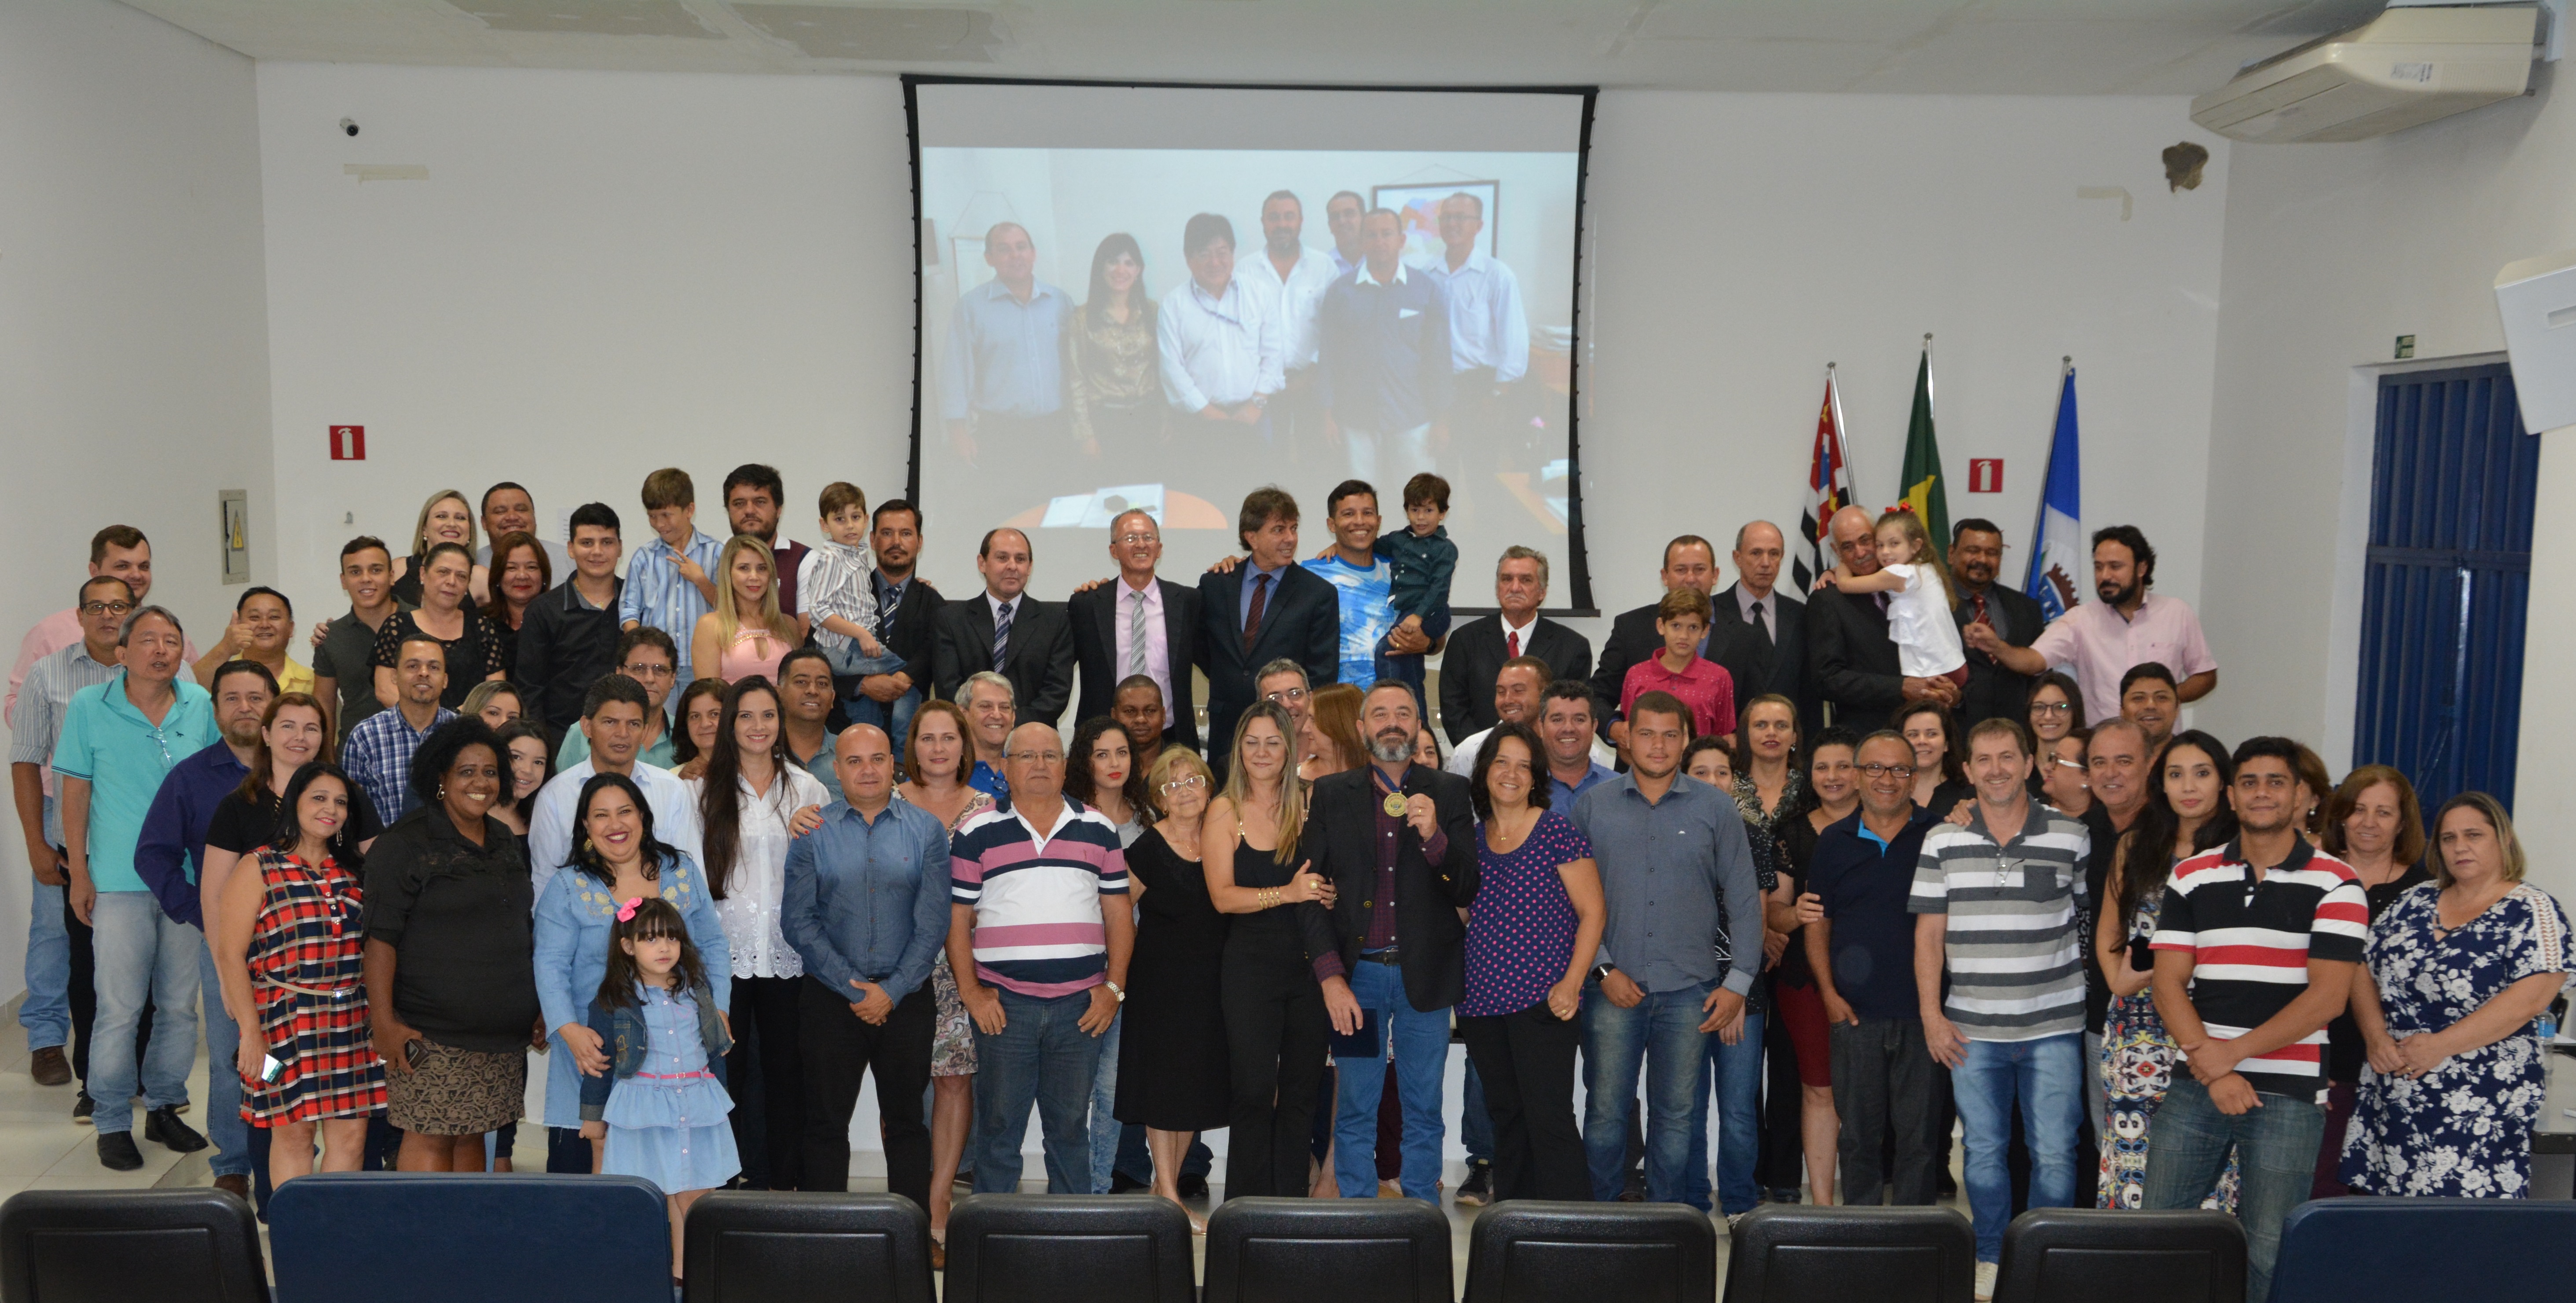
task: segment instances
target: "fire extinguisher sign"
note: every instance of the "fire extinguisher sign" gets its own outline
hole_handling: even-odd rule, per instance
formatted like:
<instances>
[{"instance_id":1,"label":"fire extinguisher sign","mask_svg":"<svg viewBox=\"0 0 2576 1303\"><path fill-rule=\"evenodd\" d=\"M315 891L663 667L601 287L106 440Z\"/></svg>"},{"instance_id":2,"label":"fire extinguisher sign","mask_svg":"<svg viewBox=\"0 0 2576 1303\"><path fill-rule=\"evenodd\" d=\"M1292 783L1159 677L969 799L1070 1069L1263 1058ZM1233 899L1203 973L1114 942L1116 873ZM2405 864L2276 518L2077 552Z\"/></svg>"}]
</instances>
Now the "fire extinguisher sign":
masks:
<instances>
[{"instance_id":1,"label":"fire extinguisher sign","mask_svg":"<svg viewBox=\"0 0 2576 1303\"><path fill-rule=\"evenodd\" d=\"M356 425L334 425L329 428L329 454L331 460L366 460L366 449L364 427Z\"/></svg>"}]
</instances>

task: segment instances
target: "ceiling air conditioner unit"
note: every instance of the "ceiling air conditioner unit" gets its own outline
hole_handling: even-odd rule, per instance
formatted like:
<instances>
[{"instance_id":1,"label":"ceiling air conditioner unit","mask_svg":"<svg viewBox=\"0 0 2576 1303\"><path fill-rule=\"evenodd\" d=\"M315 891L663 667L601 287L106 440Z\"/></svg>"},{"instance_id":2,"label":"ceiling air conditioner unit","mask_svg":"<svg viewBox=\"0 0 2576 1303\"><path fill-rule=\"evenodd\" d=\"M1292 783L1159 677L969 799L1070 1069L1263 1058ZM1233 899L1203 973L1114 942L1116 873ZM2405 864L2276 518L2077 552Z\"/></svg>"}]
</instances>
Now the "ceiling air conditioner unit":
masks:
<instances>
[{"instance_id":1,"label":"ceiling air conditioner unit","mask_svg":"<svg viewBox=\"0 0 2576 1303\"><path fill-rule=\"evenodd\" d=\"M2535 7L2394 7L2363 26L2309 43L2245 69L2226 86L2193 99L2192 121L2232 139L2264 143L2356 141L2393 132L2525 93L2528 84L2540 11Z\"/></svg>"}]
</instances>

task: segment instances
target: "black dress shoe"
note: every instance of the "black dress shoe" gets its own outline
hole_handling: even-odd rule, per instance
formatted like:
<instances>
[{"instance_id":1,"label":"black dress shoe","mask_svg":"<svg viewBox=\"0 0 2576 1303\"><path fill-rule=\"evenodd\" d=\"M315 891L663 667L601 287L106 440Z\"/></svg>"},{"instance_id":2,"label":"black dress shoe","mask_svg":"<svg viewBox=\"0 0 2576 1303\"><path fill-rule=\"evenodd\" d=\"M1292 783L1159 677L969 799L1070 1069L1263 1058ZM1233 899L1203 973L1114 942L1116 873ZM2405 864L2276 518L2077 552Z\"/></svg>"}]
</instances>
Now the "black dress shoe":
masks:
<instances>
[{"instance_id":1,"label":"black dress shoe","mask_svg":"<svg viewBox=\"0 0 2576 1303\"><path fill-rule=\"evenodd\" d=\"M1210 1193L1207 1178L1203 1175L1193 1175L1185 1174L1178 1178L1176 1185L1178 1194L1184 1199L1197 1198L1207 1198Z\"/></svg>"},{"instance_id":2,"label":"black dress shoe","mask_svg":"<svg viewBox=\"0 0 2576 1303\"><path fill-rule=\"evenodd\" d=\"M143 1159L129 1132L103 1132L96 1136L96 1150L102 1166L114 1171L132 1171L143 1167Z\"/></svg>"},{"instance_id":3,"label":"black dress shoe","mask_svg":"<svg viewBox=\"0 0 2576 1303\"><path fill-rule=\"evenodd\" d=\"M1121 1194L1150 1189L1150 1183L1139 1181L1126 1173L1113 1171L1110 1194Z\"/></svg>"},{"instance_id":4,"label":"black dress shoe","mask_svg":"<svg viewBox=\"0 0 2576 1303\"><path fill-rule=\"evenodd\" d=\"M209 1147L207 1139L180 1119L175 1108L165 1108L148 1111L144 1131L145 1137L177 1153L192 1153Z\"/></svg>"},{"instance_id":5,"label":"black dress shoe","mask_svg":"<svg viewBox=\"0 0 2576 1303\"><path fill-rule=\"evenodd\" d=\"M77 1124L86 1125L94 1124L95 1101L84 1088L78 1093L72 1113L72 1118Z\"/></svg>"}]
</instances>

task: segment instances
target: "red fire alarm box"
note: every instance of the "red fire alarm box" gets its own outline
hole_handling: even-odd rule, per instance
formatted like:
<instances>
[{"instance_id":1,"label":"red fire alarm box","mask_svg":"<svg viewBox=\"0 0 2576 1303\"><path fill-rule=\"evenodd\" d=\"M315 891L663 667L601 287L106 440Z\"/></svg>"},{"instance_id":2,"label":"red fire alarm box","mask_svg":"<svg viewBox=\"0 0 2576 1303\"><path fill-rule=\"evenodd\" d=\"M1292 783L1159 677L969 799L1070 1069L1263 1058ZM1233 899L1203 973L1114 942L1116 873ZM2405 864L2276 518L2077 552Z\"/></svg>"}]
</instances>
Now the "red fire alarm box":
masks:
<instances>
[{"instance_id":1,"label":"red fire alarm box","mask_svg":"<svg viewBox=\"0 0 2576 1303\"><path fill-rule=\"evenodd\" d=\"M355 425L333 425L329 431L330 460L366 460L364 427Z\"/></svg>"},{"instance_id":2,"label":"red fire alarm box","mask_svg":"<svg viewBox=\"0 0 2576 1303\"><path fill-rule=\"evenodd\" d=\"M1968 486L1969 493L1998 493L2002 491L2003 471L2003 460L1999 458L1971 459Z\"/></svg>"}]
</instances>

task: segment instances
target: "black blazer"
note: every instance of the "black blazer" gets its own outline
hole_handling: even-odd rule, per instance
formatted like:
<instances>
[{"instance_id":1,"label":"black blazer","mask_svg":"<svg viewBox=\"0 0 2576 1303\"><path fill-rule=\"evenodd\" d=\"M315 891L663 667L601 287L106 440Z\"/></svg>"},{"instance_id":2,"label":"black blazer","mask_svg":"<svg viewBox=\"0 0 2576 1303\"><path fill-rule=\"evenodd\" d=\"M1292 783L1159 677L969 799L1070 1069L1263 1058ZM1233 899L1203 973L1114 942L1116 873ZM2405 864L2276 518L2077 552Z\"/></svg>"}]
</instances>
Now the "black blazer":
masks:
<instances>
[{"instance_id":1,"label":"black blazer","mask_svg":"<svg viewBox=\"0 0 2576 1303\"><path fill-rule=\"evenodd\" d=\"M1079 675L1077 722L1111 714L1117 685L1124 677L1116 663L1117 619L1127 590L1123 580L1114 579L1091 590L1074 594L1065 605L1072 632ZM1198 590L1157 578L1163 612L1168 672L1171 678L1173 718L1167 720L1165 738L1195 750L1200 745L1196 725L1192 668L1199 658L1197 650L1202 633ZM1150 756L1138 759L1138 764L1149 763Z\"/></svg>"},{"instance_id":2,"label":"black blazer","mask_svg":"<svg viewBox=\"0 0 2576 1303\"><path fill-rule=\"evenodd\" d=\"M1237 717L1256 699L1255 676L1262 665L1280 657L1296 661L1305 669L1311 687L1335 683L1338 678L1340 622L1337 588L1297 563L1287 565L1265 607L1264 620L1253 648L1245 650L1239 611L1245 581L1253 572L1248 562L1227 573L1206 572L1197 587L1202 624L1196 655L1210 682L1208 745L1212 767L1220 779L1224 776Z\"/></svg>"},{"instance_id":3,"label":"black blazer","mask_svg":"<svg viewBox=\"0 0 2576 1303\"><path fill-rule=\"evenodd\" d=\"M1600 716L1599 733L1606 739L1616 715L1626 675L1631 667L1662 654L1663 640L1656 630L1657 604L1649 604L1617 615L1591 681ZM1720 644L1712 633L1711 651L1719 650Z\"/></svg>"},{"instance_id":4,"label":"black blazer","mask_svg":"<svg viewBox=\"0 0 2576 1303\"><path fill-rule=\"evenodd\" d=\"M1812 737L1821 725L1820 713L1807 684L1806 605L1777 586L1773 591L1777 625L1767 641L1742 617L1737 584L1714 595L1712 650L1720 652L1715 658L1731 675L1739 717L1747 701L1767 693L1777 693L1797 702L1801 736Z\"/></svg>"},{"instance_id":5,"label":"black blazer","mask_svg":"<svg viewBox=\"0 0 2576 1303\"><path fill-rule=\"evenodd\" d=\"M1834 707L1837 725L1863 732L1879 729L1903 700L1903 683L1898 650L1889 634L1886 614L1877 605L1875 594L1847 594L1835 589L1817 592L1806 615L1810 682L1820 702Z\"/></svg>"},{"instance_id":6,"label":"black blazer","mask_svg":"<svg viewBox=\"0 0 2576 1303\"><path fill-rule=\"evenodd\" d=\"M1463 998L1463 926L1456 911L1471 904L1478 888L1478 857L1468 780L1415 763L1404 775L1402 791L1431 795L1446 843L1444 858L1435 863L1426 857L1423 839L1407 824L1402 826L1394 875L1398 946L1407 998L1418 1011L1452 1007ZM1329 916L1318 905L1301 906L1301 925L1310 955L1337 949L1346 972L1355 970L1373 907L1378 855L1377 807L1381 800L1370 767L1328 776L1314 783L1300 848L1317 873L1336 884L1336 902Z\"/></svg>"},{"instance_id":7,"label":"black blazer","mask_svg":"<svg viewBox=\"0 0 2576 1303\"><path fill-rule=\"evenodd\" d=\"M2027 722L2028 697L2036 680L2005 668L1984 653L1968 647L1965 658L1970 676L1962 691L1956 724L1963 731L1988 718L2007 717ZM2028 647L2045 627L2045 615L2035 599L1997 583L1986 589L1991 618L2000 618L2008 645ZM1952 613L1962 631L1973 619L1974 609L1963 596Z\"/></svg>"},{"instance_id":8,"label":"black blazer","mask_svg":"<svg viewBox=\"0 0 2576 1303\"><path fill-rule=\"evenodd\" d=\"M1441 667L1440 701L1442 725L1452 745L1499 722L1492 699L1501 666L1508 660L1501 616L1489 615L1457 627L1449 636ZM1593 661L1588 638L1543 615L1534 624L1522 652L1548 662L1554 678L1580 680L1589 677Z\"/></svg>"},{"instance_id":9,"label":"black blazer","mask_svg":"<svg viewBox=\"0 0 2576 1303\"><path fill-rule=\"evenodd\" d=\"M887 650L906 659L904 671L926 696L934 695L937 688L934 659L938 618L948 600L916 572L897 608L893 622L883 639Z\"/></svg>"},{"instance_id":10,"label":"black blazer","mask_svg":"<svg viewBox=\"0 0 2576 1303\"><path fill-rule=\"evenodd\" d=\"M1071 626L1062 605L1024 597L1017 604L1003 671L1015 689L1017 723L1056 723L1071 700L1075 660ZM937 620L934 659L938 696L950 700L967 677L990 667L993 626L992 609L980 590L974 597L945 604Z\"/></svg>"}]
</instances>

